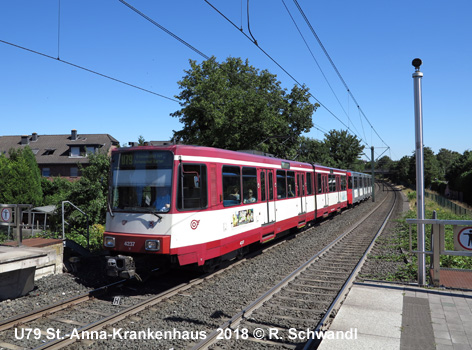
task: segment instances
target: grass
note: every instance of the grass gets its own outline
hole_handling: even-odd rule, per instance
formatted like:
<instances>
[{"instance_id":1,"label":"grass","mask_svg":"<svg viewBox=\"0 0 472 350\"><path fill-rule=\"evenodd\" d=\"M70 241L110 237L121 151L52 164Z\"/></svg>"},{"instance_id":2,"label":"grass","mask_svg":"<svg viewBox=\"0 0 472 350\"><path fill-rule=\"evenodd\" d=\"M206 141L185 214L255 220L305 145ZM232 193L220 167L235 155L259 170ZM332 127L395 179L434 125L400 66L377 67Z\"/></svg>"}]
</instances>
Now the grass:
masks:
<instances>
[{"instance_id":1,"label":"grass","mask_svg":"<svg viewBox=\"0 0 472 350\"><path fill-rule=\"evenodd\" d=\"M426 200L425 213L425 218L432 218L434 210L436 212L438 220L471 220L466 216L460 215L456 215L446 208L440 206L432 200ZM442 255L440 260L441 267L464 269L472 269L472 260L470 257L460 256L454 256ZM454 235L452 225L445 225L445 250L454 250ZM405 219L417 217L415 202L416 200L416 193L410 190L406 194L410 202L410 211L406 214ZM409 250L409 228L404 219L403 222L400 236L401 240L401 248ZM425 225L425 244L426 250L431 250L431 225ZM417 234L417 229L416 225L412 225L412 240L413 248L415 251L417 244L416 236ZM416 259L416 255L412 256Z\"/></svg>"}]
</instances>

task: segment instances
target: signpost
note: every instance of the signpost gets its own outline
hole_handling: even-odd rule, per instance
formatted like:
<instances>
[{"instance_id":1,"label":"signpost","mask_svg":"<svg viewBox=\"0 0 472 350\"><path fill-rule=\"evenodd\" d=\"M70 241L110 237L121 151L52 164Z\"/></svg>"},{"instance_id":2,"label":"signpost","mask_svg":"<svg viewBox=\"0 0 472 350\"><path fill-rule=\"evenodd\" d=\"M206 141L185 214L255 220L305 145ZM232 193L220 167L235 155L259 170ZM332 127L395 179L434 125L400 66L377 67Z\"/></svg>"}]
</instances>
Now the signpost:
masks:
<instances>
[{"instance_id":1,"label":"signpost","mask_svg":"<svg viewBox=\"0 0 472 350\"><path fill-rule=\"evenodd\" d=\"M12 212L12 208L6 207L1 209L1 221L5 223L11 223L12 221L12 216L13 218Z\"/></svg>"},{"instance_id":2,"label":"signpost","mask_svg":"<svg viewBox=\"0 0 472 350\"><path fill-rule=\"evenodd\" d=\"M0 226L16 227L17 235L17 240L18 246L22 246L22 220L23 208L31 209L32 205L28 204L0 204ZM28 220L30 220L30 216L28 216Z\"/></svg>"},{"instance_id":3,"label":"signpost","mask_svg":"<svg viewBox=\"0 0 472 350\"><path fill-rule=\"evenodd\" d=\"M454 227L454 247L455 251L472 251L472 227Z\"/></svg>"}]
</instances>

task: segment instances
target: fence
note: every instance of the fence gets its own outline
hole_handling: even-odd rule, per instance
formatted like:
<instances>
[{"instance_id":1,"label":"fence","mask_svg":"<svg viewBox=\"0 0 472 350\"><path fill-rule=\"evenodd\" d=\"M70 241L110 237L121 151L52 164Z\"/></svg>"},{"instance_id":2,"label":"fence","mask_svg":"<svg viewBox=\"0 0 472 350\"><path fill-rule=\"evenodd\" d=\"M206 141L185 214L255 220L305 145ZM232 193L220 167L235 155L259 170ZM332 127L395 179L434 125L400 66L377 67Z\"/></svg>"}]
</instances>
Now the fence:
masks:
<instances>
[{"instance_id":1,"label":"fence","mask_svg":"<svg viewBox=\"0 0 472 350\"><path fill-rule=\"evenodd\" d=\"M422 220L416 219L407 219L406 221L409 226L409 249L410 253L418 253L418 264L420 264L419 255L432 255L432 266L433 272L432 279L434 287L440 285L440 255L465 256L472 257L472 221L468 220L436 220L436 214L434 211L433 219L426 219ZM413 250L412 243L412 225L432 225L430 244L432 249L423 251ZM451 251L445 249L445 226L448 225L453 226L455 250L458 244L459 251ZM418 276L422 270L425 271L425 266L418 265ZM460 244L460 237L464 235L469 236Z\"/></svg>"},{"instance_id":2,"label":"fence","mask_svg":"<svg viewBox=\"0 0 472 350\"><path fill-rule=\"evenodd\" d=\"M457 215L463 215L467 216L472 217L472 210L468 209L465 208L459 205L458 205L444 197L434 193L432 193L425 191L425 197L435 201L437 203L441 206L449 209Z\"/></svg>"}]
</instances>

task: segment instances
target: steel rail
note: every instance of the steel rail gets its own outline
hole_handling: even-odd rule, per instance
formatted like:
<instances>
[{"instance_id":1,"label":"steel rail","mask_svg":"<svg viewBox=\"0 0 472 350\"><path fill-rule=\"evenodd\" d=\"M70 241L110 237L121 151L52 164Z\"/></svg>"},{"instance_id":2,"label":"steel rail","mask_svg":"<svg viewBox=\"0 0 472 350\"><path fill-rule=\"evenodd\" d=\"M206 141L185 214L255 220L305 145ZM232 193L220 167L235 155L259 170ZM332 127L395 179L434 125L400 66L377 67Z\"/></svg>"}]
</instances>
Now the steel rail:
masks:
<instances>
[{"instance_id":1,"label":"steel rail","mask_svg":"<svg viewBox=\"0 0 472 350\"><path fill-rule=\"evenodd\" d=\"M0 322L0 331L3 331L24 323L29 322L62 310L89 300L113 286L124 283L127 280L121 280L101 287L82 294L75 297L70 298L64 301L60 302L32 311L28 313L22 314L9 318L4 321Z\"/></svg>"},{"instance_id":2,"label":"steel rail","mask_svg":"<svg viewBox=\"0 0 472 350\"><path fill-rule=\"evenodd\" d=\"M231 326L239 324L245 316L248 316L270 298L298 276L302 272L305 270L327 252L359 226L370 216L380 208L383 203L388 199L387 195L377 206L354 224L345 232L339 236L325 247L310 258L276 285L266 292L245 308L237 313L229 320L220 325L218 328L211 333L204 339L191 348L193 350L203 349L208 347L213 344L220 333L217 329L222 329L231 328Z\"/></svg>"},{"instance_id":3,"label":"steel rail","mask_svg":"<svg viewBox=\"0 0 472 350\"><path fill-rule=\"evenodd\" d=\"M394 210L396 204L397 198L396 190L394 192L394 199L392 205L389 212L378 231L372 240L369 246L361 258L356 266L351 273L338 294L327 310L325 314L318 324L314 331L314 334L317 334L325 328L330 317L334 310L337 310L338 306L344 299L348 293L354 281L365 262L369 253L370 253L377 239L384 230ZM305 344L303 350L313 349L315 343L318 339L310 338Z\"/></svg>"},{"instance_id":4,"label":"steel rail","mask_svg":"<svg viewBox=\"0 0 472 350\"><path fill-rule=\"evenodd\" d=\"M87 332L91 333L102 329L107 326L123 320L130 316L140 312L154 305L183 291L190 288L195 285L202 283L206 279L202 277L178 285L151 298L129 307L119 312L92 323L76 329L77 333ZM62 339L53 340L33 349L59 349L72 344L78 340L72 337L71 337L65 337Z\"/></svg>"}]
</instances>

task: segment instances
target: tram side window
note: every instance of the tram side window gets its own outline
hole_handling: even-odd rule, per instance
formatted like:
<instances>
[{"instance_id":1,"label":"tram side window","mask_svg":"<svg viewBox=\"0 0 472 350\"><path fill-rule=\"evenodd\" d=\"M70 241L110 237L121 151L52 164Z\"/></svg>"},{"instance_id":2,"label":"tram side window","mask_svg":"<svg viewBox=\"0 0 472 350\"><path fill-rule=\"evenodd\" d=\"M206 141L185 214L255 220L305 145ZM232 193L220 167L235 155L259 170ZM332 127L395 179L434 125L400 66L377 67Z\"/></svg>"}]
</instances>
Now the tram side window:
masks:
<instances>
[{"instance_id":1,"label":"tram side window","mask_svg":"<svg viewBox=\"0 0 472 350\"><path fill-rule=\"evenodd\" d=\"M318 173L317 176L317 193L321 193L323 192L322 181L322 177L320 173Z\"/></svg>"},{"instance_id":2,"label":"tram side window","mask_svg":"<svg viewBox=\"0 0 472 350\"><path fill-rule=\"evenodd\" d=\"M286 172L283 170L277 170L276 174L277 180L276 186L277 188L277 198L280 199L286 198Z\"/></svg>"},{"instance_id":3,"label":"tram side window","mask_svg":"<svg viewBox=\"0 0 472 350\"><path fill-rule=\"evenodd\" d=\"M207 172L206 165L202 164L184 164L179 167L179 181L177 197L177 208L180 210L186 210L206 208L208 204L207 183Z\"/></svg>"},{"instance_id":4,"label":"tram side window","mask_svg":"<svg viewBox=\"0 0 472 350\"><path fill-rule=\"evenodd\" d=\"M287 196L290 197L295 197L296 188L295 177L295 173L292 171L288 171L287 174Z\"/></svg>"},{"instance_id":5,"label":"tram side window","mask_svg":"<svg viewBox=\"0 0 472 350\"><path fill-rule=\"evenodd\" d=\"M346 190L346 176L342 175L341 178L341 190L344 191Z\"/></svg>"},{"instance_id":6,"label":"tram side window","mask_svg":"<svg viewBox=\"0 0 472 350\"><path fill-rule=\"evenodd\" d=\"M329 183L329 192L335 192L336 190L336 182L335 175L331 175L330 173L328 181Z\"/></svg>"},{"instance_id":7,"label":"tram side window","mask_svg":"<svg viewBox=\"0 0 472 350\"><path fill-rule=\"evenodd\" d=\"M350 191L353 187L353 177L351 176L352 177L348 177L348 189L350 189Z\"/></svg>"},{"instance_id":8,"label":"tram side window","mask_svg":"<svg viewBox=\"0 0 472 350\"><path fill-rule=\"evenodd\" d=\"M241 192L240 167L236 166L223 166L222 169L223 198L223 202L224 206L228 206L239 205L241 202Z\"/></svg>"},{"instance_id":9,"label":"tram side window","mask_svg":"<svg viewBox=\"0 0 472 350\"><path fill-rule=\"evenodd\" d=\"M307 173L307 195L311 195L313 194L312 179L312 175L311 173Z\"/></svg>"},{"instance_id":10,"label":"tram side window","mask_svg":"<svg viewBox=\"0 0 472 350\"><path fill-rule=\"evenodd\" d=\"M253 203L257 201L257 168L251 168L243 167L242 171L243 189L243 203L246 204Z\"/></svg>"}]
</instances>

